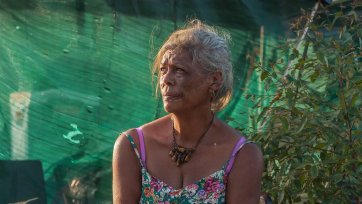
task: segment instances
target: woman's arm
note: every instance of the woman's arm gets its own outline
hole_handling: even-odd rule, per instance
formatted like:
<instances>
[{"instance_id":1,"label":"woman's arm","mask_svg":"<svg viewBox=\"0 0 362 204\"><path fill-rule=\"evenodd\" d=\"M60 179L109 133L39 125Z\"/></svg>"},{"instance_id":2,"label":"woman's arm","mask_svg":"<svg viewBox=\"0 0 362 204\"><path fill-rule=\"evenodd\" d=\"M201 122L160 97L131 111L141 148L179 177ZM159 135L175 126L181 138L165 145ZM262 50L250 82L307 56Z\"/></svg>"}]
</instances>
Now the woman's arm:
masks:
<instances>
[{"instance_id":1,"label":"woman's arm","mask_svg":"<svg viewBox=\"0 0 362 204\"><path fill-rule=\"evenodd\" d=\"M141 191L141 177L140 162L135 153L130 142L124 134L121 134L117 139L114 146L113 155L112 166L113 176L112 180L113 196L113 204L133 204L139 203Z\"/></svg>"},{"instance_id":2,"label":"woman's arm","mask_svg":"<svg viewBox=\"0 0 362 204\"><path fill-rule=\"evenodd\" d=\"M246 145L240 149L237 155L233 166L228 179L227 189L226 200L228 204L232 204L236 203L241 204L255 204L259 203L261 187L261 180L263 169L263 156L261 151L256 144L251 143Z\"/></svg>"}]
</instances>

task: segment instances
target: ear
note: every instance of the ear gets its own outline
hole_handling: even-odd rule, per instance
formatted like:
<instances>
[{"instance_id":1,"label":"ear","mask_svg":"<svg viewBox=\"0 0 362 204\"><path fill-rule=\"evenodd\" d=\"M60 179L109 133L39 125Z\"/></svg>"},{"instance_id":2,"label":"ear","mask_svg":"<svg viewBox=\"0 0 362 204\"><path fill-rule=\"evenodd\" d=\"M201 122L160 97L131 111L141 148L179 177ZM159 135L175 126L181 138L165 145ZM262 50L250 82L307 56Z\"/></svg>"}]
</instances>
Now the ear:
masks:
<instances>
[{"instance_id":1,"label":"ear","mask_svg":"<svg viewBox=\"0 0 362 204\"><path fill-rule=\"evenodd\" d=\"M210 88L211 90L215 91L219 90L222 84L222 77L223 79L222 73L221 71L217 71L215 72L211 74L210 74L209 78L209 82Z\"/></svg>"}]
</instances>

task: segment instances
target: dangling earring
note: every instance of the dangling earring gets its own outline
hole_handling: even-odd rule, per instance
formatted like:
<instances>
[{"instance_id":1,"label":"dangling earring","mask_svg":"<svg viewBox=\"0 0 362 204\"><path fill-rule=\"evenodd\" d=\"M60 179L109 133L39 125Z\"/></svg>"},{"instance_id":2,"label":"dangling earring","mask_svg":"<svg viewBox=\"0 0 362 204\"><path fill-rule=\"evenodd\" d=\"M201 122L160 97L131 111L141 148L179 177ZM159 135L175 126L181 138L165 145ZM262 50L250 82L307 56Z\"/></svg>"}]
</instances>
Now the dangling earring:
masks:
<instances>
[{"instance_id":1,"label":"dangling earring","mask_svg":"<svg viewBox=\"0 0 362 204\"><path fill-rule=\"evenodd\" d=\"M211 95L210 102L213 102L216 96L216 91L215 91L211 89L210 90Z\"/></svg>"}]
</instances>

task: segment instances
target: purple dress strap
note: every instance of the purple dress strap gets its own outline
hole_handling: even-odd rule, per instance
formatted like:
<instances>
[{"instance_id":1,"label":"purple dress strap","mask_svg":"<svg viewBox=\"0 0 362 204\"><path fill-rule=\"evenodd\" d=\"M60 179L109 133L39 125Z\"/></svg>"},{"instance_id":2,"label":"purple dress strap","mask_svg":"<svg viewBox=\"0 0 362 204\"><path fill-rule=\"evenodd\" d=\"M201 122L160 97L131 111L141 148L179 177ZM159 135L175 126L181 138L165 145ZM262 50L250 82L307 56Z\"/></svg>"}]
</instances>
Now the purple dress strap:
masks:
<instances>
[{"instance_id":1,"label":"purple dress strap","mask_svg":"<svg viewBox=\"0 0 362 204\"><path fill-rule=\"evenodd\" d=\"M146 155L145 148L144 137L142 129L139 127L140 128L136 128L138 135L140 146L140 154L142 162L145 168L146 168Z\"/></svg>"},{"instance_id":2,"label":"purple dress strap","mask_svg":"<svg viewBox=\"0 0 362 204\"><path fill-rule=\"evenodd\" d=\"M226 174L227 176L230 172L232 167L237 153L245 143L246 141L245 137L241 137L238 141L236 145L234 147L230 158L228 164L226 168Z\"/></svg>"}]
</instances>

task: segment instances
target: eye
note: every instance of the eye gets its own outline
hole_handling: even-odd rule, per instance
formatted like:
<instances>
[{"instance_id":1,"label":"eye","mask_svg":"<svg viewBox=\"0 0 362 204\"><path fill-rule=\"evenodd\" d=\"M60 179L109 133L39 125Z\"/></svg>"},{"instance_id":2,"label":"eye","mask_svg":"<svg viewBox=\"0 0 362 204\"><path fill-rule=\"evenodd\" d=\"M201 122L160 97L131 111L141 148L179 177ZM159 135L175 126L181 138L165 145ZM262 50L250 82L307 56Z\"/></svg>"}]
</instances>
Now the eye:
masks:
<instances>
[{"instance_id":1,"label":"eye","mask_svg":"<svg viewBox=\"0 0 362 204\"><path fill-rule=\"evenodd\" d=\"M176 68L176 72L179 73L184 73L186 71L184 69L180 68Z\"/></svg>"},{"instance_id":2,"label":"eye","mask_svg":"<svg viewBox=\"0 0 362 204\"><path fill-rule=\"evenodd\" d=\"M164 67L161 67L159 70L159 71L161 74L165 74L167 71L168 70Z\"/></svg>"}]
</instances>

